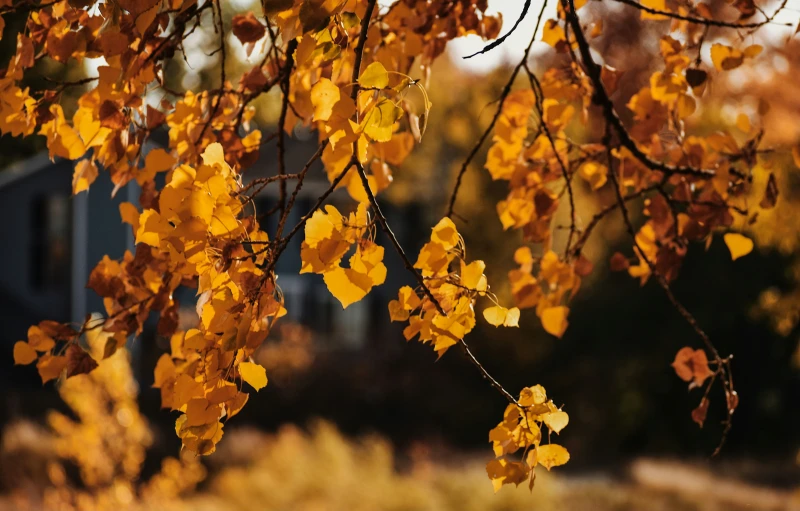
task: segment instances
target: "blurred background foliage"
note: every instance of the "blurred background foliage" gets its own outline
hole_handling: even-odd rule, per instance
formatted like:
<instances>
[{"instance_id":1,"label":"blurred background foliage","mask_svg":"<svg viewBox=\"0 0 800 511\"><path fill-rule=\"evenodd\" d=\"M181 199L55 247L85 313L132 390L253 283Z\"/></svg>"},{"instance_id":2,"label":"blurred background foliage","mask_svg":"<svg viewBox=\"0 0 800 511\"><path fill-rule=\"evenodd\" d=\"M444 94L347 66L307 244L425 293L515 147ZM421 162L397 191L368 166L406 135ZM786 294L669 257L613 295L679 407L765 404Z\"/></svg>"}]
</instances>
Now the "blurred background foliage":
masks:
<instances>
[{"instance_id":1,"label":"blurred background foliage","mask_svg":"<svg viewBox=\"0 0 800 511\"><path fill-rule=\"evenodd\" d=\"M800 174L789 153L762 157L761 165L771 165L781 192L777 206L744 227L756 239L757 252L733 263L719 238L706 251L690 250L674 291L725 354L732 353L740 405L721 461L706 461L721 436L721 425L711 421L700 431L688 416L696 401L669 366L677 349L693 342L693 334L654 284L641 285L626 274L609 272L607 261L626 235L618 217L612 217L597 229L585 252L596 268L574 300L569 329L561 340L546 335L524 311L520 329L495 329L482 323L470 343L479 359L511 390L542 382L559 405L568 402L571 424L561 441L573 455L563 473L575 480L559 481L542 474L533 498L526 490L506 488L495 497L482 469L489 446L481 442L505 406L457 352L438 361L423 345L403 342L398 325L394 337L369 339L363 350L336 350L296 325L285 325L265 346L259 360L268 370L270 385L245 409L207 468L194 459L176 459L180 444L170 431L174 417L159 409L160 397L149 372L136 371L138 385L122 352L110 368L72 379L59 389L63 402L50 386L38 391L35 373L4 365L21 387L6 389L2 482L12 494L9 510L40 498L53 509L77 507L101 509L159 501L159 509L250 509L249 502L263 502L262 509L519 509L532 507L572 509L669 509L736 509L732 502L688 495L621 482L610 495L606 481L581 476L589 474L621 475L626 462L648 455L696 462L750 482L786 489L796 487L800 477L796 461L800 443L800 256ZM398 172L384 200L420 208L424 229L441 215L459 165L490 120L497 95L510 70L502 64L487 74L476 74L455 63L459 55L439 60L425 84L434 105L423 142ZM739 113L754 113L765 98L769 101L763 147L800 145L800 40L783 31L756 64L714 79L713 94L727 103L705 103L690 129L709 131L731 126ZM503 283L519 240L503 232L493 206L506 192L482 170L483 150L466 176L458 209L472 258L492 261L489 281ZM626 9L607 19L604 35L596 43L610 65L626 69L617 94L620 109L659 64L651 58L660 33L653 22L643 26L636 10ZM167 69L168 86L179 90L215 86L217 60L208 35L199 29ZM0 145L4 165L30 156L45 148L39 136L20 141L3 135ZM277 116L278 98L267 94L258 100L256 124L268 133ZM229 76L237 76L260 57L255 52L248 62L237 42L230 40L236 58L228 58ZM7 61L22 21L7 16L0 60ZM84 69L53 69L46 74L72 80L85 74ZM152 368L161 351L144 352L134 366ZM593 211L592 194L577 190L579 209ZM553 54L537 52L533 64L538 70L550 65ZM225 16L248 10L247 2L231 0ZM721 399L716 396L709 417L721 417ZM276 148L268 143L261 151L270 155Z\"/></svg>"}]
</instances>

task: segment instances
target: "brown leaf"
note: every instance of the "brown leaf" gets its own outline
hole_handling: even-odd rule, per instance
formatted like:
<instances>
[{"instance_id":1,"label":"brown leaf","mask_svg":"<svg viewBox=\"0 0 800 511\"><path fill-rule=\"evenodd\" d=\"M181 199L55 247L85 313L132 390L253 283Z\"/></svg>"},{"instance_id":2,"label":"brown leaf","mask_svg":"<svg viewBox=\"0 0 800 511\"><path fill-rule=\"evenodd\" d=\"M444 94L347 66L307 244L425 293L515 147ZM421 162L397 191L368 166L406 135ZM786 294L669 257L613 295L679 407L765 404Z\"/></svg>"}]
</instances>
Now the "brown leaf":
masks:
<instances>
[{"instance_id":1,"label":"brown leaf","mask_svg":"<svg viewBox=\"0 0 800 511\"><path fill-rule=\"evenodd\" d=\"M709 368L707 357L704 350L695 350L689 347L684 347L677 352L675 359L672 365L677 375L683 380L688 382L693 381L696 386L700 386L706 379L714 374Z\"/></svg>"},{"instance_id":2,"label":"brown leaf","mask_svg":"<svg viewBox=\"0 0 800 511\"><path fill-rule=\"evenodd\" d=\"M581 277L585 277L589 275L593 271L593 266L592 262L588 260L585 256L581 254L575 262L574 267L575 273Z\"/></svg>"},{"instance_id":3,"label":"brown leaf","mask_svg":"<svg viewBox=\"0 0 800 511\"><path fill-rule=\"evenodd\" d=\"M629 261L624 255L619 252L615 252L612 256L610 260L610 269L613 271L624 271L628 269L630 265Z\"/></svg>"},{"instance_id":4,"label":"brown leaf","mask_svg":"<svg viewBox=\"0 0 800 511\"><path fill-rule=\"evenodd\" d=\"M675 359L672 365L678 377L687 382L692 380L694 372L691 365L691 361L695 351L689 347L684 347L677 352Z\"/></svg>"},{"instance_id":5,"label":"brown leaf","mask_svg":"<svg viewBox=\"0 0 800 511\"><path fill-rule=\"evenodd\" d=\"M763 199L760 203L759 206L764 209L770 209L775 207L779 193L774 174L770 173L767 184Z\"/></svg>"},{"instance_id":6,"label":"brown leaf","mask_svg":"<svg viewBox=\"0 0 800 511\"><path fill-rule=\"evenodd\" d=\"M48 336L57 340L71 340L76 337L77 333L75 330L68 325L49 320L46 320L39 323L39 328Z\"/></svg>"},{"instance_id":7,"label":"brown leaf","mask_svg":"<svg viewBox=\"0 0 800 511\"><path fill-rule=\"evenodd\" d=\"M127 123L125 117L116 104L112 101L106 99L101 105L99 109L98 116L102 126L114 130L119 130L125 127Z\"/></svg>"},{"instance_id":8,"label":"brown leaf","mask_svg":"<svg viewBox=\"0 0 800 511\"><path fill-rule=\"evenodd\" d=\"M267 84L267 78L260 66L255 66L241 77L240 84L246 89L252 91L259 91Z\"/></svg>"},{"instance_id":9,"label":"brown leaf","mask_svg":"<svg viewBox=\"0 0 800 511\"><path fill-rule=\"evenodd\" d=\"M174 334L178 326L178 309L177 302L173 302L170 306L162 310L161 316L157 326L157 331L158 335L168 338Z\"/></svg>"},{"instance_id":10,"label":"brown leaf","mask_svg":"<svg viewBox=\"0 0 800 511\"><path fill-rule=\"evenodd\" d=\"M28 68L33 66L35 62L34 55L35 51L31 39L23 34L18 34L16 57L16 65L22 68Z\"/></svg>"},{"instance_id":11,"label":"brown leaf","mask_svg":"<svg viewBox=\"0 0 800 511\"><path fill-rule=\"evenodd\" d=\"M707 79L707 72L701 69L693 68L688 68L685 73L687 82L693 89L699 87L705 83Z\"/></svg>"},{"instance_id":12,"label":"brown leaf","mask_svg":"<svg viewBox=\"0 0 800 511\"><path fill-rule=\"evenodd\" d=\"M601 70L601 80L605 86L606 90L609 95L614 93L617 90L620 79L622 77L623 73L612 67L608 66L604 66Z\"/></svg>"},{"instance_id":13,"label":"brown leaf","mask_svg":"<svg viewBox=\"0 0 800 511\"><path fill-rule=\"evenodd\" d=\"M256 18L252 12L249 12L245 15L238 14L233 18L232 25L232 30L235 36L240 40L242 44L253 43L264 37L266 30L264 25Z\"/></svg>"},{"instance_id":14,"label":"brown leaf","mask_svg":"<svg viewBox=\"0 0 800 511\"><path fill-rule=\"evenodd\" d=\"M147 126L148 130L152 130L164 124L166 117L164 113L159 110L147 105Z\"/></svg>"},{"instance_id":15,"label":"brown leaf","mask_svg":"<svg viewBox=\"0 0 800 511\"><path fill-rule=\"evenodd\" d=\"M706 419L709 406L709 401L707 398L703 398L700 403L698 407L693 410L691 414L692 419L702 428Z\"/></svg>"},{"instance_id":16,"label":"brown leaf","mask_svg":"<svg viewBox=\"0 0 800 511\"><path fill-rule=\"evenodd\" d=\"M67 361L65 356L53 356L45 354L40 357L36 367L42 379L42 382L45 383L50 380L58 378L66 365Z\"/></svg>"},{"instance_id":17,"label":"brown leaf","mask_svg":"<svg viewBox=\"0 0 800 511\"><path fill-rule=\"evenodd\" d=\"M75 343L69 345L66 351L66 362L67 376L68 378L79 374L85 374L90 372L98 366L97 362L84 350Z\"/></svg>"},{"instance_id":18,"label":"brown leaf","mask_svg":"<svg viewBox=\"0 0 800 511\"><path fill-rule=\"evenodd\" d=\"M737 9L740 13L739 19L742 20L751 17L755 14L756 10L755 0L735 0L733 3L733 7Z\"/></svg>"}]
</instances>

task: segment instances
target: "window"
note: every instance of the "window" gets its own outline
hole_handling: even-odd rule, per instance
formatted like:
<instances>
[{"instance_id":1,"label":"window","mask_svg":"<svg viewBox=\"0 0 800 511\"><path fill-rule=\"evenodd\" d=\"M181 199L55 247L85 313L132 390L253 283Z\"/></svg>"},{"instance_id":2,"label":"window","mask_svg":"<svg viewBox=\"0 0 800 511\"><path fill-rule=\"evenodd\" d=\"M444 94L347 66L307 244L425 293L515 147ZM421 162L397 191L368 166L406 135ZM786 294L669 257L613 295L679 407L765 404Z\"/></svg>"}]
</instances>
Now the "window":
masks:
<instances>
[{"instance_id":1,"label":"window","mask_svg":"<svg viewBox=\"0 0 800 511\"><path fill-rule=\"evenodd\" d=\"M39 291L52 290L60 290L69 286L70 280L71 246L71 207L69 197L64 195L48 195L38 197L33 201L31 215L32 222L31 233L31 251L29 280L32 288Z\"/></svg>"}]
</instances>

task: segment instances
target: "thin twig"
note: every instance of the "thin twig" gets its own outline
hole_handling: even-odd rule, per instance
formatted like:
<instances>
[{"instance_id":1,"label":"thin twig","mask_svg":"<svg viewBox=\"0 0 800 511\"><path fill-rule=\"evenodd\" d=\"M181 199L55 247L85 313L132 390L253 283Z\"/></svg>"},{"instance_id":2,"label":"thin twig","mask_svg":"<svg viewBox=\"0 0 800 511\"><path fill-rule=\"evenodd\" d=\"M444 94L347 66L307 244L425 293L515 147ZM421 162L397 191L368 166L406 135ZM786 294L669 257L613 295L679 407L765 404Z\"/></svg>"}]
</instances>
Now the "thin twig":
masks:
<instances>
[{"instance_id":1,"label":"thin twig","mask_svg":"<svg viewBox=\"0 0 800 511\"><path fill-rule=\"evenodd\" d=\"M515 23L509 32L492 42L476 53L463 57L463 59L468 59L481 54L484 54L500 45L516 30L527 14L531 4L531 0L525 0L522 11Z\"/></svg>"},{"instance_id":2,"label":"thin twig","mask_svg":"<svg viewBox=\"0 0 800 511\"><path fill-rule=\"evenodd\" d=\"M286 53L285 63L282 70L283 76L281 82L281 87L283 96L281 109L277 129L278 135L277 144L278 172L280 176L286 174L285 153L285 125L290 99L290 95L291 73L294 66L294 54L298 44L297 38L289 42ZM281 181L279 191L279 204L282 215L283 224L285 222L284 218L289 214L286 208L286 194L287 192L286 181Z\"/></svg>"},{"instance_id":3,"label":"thin twig","mask_svg":"<svg viewBox=\"0 0 800 511\"><path fill-rule=\"evenodd\" d=\"M447 212L445 216L450 217L454 216L454 208L463 177L469 165L475 157L490 133L491 133L502 112L503 106L510 92L514 82L519 72L526 63L531 49L536 40L536 36L547 5L547 0L544 0L540 11L537 20L531 40L525 50L520 62L515 67L501 93L495 113L490 123L484 131L462 164L457 175L455 185L449 201Z\"/></svg>"},{"instance_id":4,"label":"thin twig","mask_svg":"<svg viewBox=\"0 0 800 511\"><path fill-rule=\"evenodd\" d=\"M688 22L694 24L717 27L738 29L749 28L758 28L771 23L777 15L787 4L788 0L784 0L781 4L771 16L767 16L766 19L758 22L749 22L745 23L737 22L729 22L702 17L685 15L678 13L658 9L644 5L634 0L614 0L616 1L635 8L653 15L657 15ZM781 25L792 26L789 22L785 24L781 23Z\"/></svg>"}]
</instances>

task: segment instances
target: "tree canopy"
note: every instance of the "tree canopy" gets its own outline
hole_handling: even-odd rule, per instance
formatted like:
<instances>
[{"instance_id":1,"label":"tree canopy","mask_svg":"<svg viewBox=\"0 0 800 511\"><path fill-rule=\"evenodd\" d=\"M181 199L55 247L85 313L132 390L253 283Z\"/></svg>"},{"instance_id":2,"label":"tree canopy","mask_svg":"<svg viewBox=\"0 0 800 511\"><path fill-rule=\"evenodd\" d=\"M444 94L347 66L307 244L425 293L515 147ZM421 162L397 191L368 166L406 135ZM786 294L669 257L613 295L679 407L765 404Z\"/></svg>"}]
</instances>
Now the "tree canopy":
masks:
<instances>
[{"instance_id":1,"label":"tree canopy","mask_svg":"<svg viewBox=\"0 0 800 511\"><path fill-rule=\"evenodd\" d=\"M13 346L16 364L35 364L43 382L90 372L140 332L151 313L159 317L157 333L170 340L170 352L162 355L154 370L163 405L179 414L175 429L185 448L201 454L214 453L225 423L247 405L250 390L265 388L269 375L251 357L286 311L275 264L282 257L301 257L301 273L317 273L345 309L386 281L385 250L396 251L416 285L403 287L387 306L392 320L404 323L405 339L428 343L439 357L455 346L508 404L501 421L489 434L495 457L486 467L495 488L533 480L537 464L549 469L568 463L570 453L555 441L570 419L538 383L517 392L508 391L470 351L468 335L479 320L502 329L520 327L520 309L534 309L545 331L558 338L569 328L570 302L595 265L583 252L600 221L618 214L630 236L628 251L611 256L611 268L660 287L697 337L678 344L672 365L678 377L700 392L691 417L702 427L712 399L724 402L725 439L738 403L731 355L720 352L704 328L670 290L686 255L721 235L734 260L753 251L754 242L739 231L779 201L778 168L789 168L788 147L761 147L768 130L766 97L738 113L735 122L710 127L698 122L701 111L737 100L713 81L764 56L756 37L788 3L762 7L753 0L701 3L684 0L554 0L555 18L545 20L549 2L524 1L521 16L505 29L499 16L487 14L487 0L263 0L258 10L239 12L221 0L0 0L0 15L26 18L0 85L0 129L5 135L45 137L50 157L74 160L73 194L86 192L101 172L108 172L117 191L135 181L142 188L138 204L122 203L119 215L135 235L136 249L118 260L104 257L92 271L87 285L104 299L105 315L76 325L45 321L30 327L27 340ZM406 158L424 141L432 106L426 90L433 64L454 38L476 34L488 42L477 55L494 51L512 32L526 28L534 34L491 107L491 120L457 169L449 199L419 254L406 253L381 209L381 196ZM457 223L468 220L469 208L458 199L461 186L484 145L489 148L484 167L493 180L507 184L508 195L497 203L498 228L520 242L508 278L509 302L494 294L485 274L487 262L471 259ZM645 49L655 69L643 84L608 63L604 26L621 14L633 10L658 35L657 46ZM217 85L194 90L174 87L166 68L184 57L187 38L205 26L215 37ZM330 184L294 225L288 221L304 183L319 160ZM319 144L301 168L288 168L287 141L301 125L313 128ZM280 106L274 133L257 128L253 121L262 95L277 95ZM196 289L197 327L179 330L177 289ZM274 140L277 174L251 179L246 171ZM231 31L244 53L264 55L235 74L227 63L232 49ZM271 211L256 211L256 198L268 188L276 188L279 199ZM340 187L352 197L351 211L340 211L326 200ZM531 48L542 41L551 48L546 67L531 62ZM166 146L146 149L159 130L169 134ZM67 81L53 76L68 69L81 69L82 77ZM287 252L291 239L304 233L300 255ZM273 234L262 228L265 218L277 219ZM588 194L594 198L595 209L577 199ZM569 221L562 226L556 215L564 210ZM375 241L382 230L386 247Z\"/></svg>"}]
</instances>

